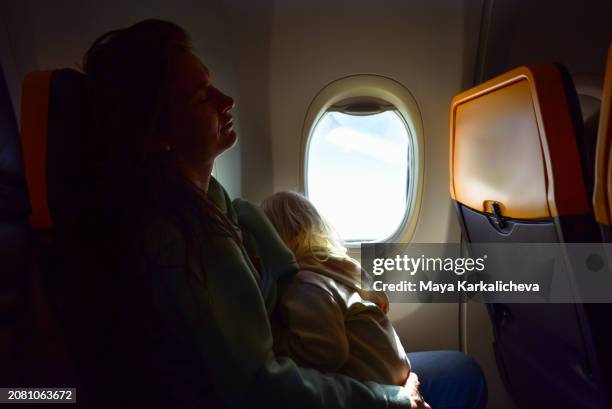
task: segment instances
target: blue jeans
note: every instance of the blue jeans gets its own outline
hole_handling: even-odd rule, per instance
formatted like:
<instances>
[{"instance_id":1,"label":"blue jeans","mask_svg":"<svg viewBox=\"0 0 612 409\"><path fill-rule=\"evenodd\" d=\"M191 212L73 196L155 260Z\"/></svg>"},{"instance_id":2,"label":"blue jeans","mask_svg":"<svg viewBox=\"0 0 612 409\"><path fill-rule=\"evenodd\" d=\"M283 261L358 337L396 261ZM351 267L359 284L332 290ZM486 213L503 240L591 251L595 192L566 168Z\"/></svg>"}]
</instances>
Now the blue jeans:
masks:
<instances>
[{"instance_id":1,"label":"blue jeans","mask_svg":"<svg viewBox=\"0 0 612 409\"><path fill-rule=\"evenodd\" d=\"M432 409L484 409L487 401L487 388L486 381L481 369L475 361L463 353L454 351L429 351L408 353L413 372L417 373L421 385L420 390L423 397L427 403L431 405Z\"/></svg>"}]
</instances>

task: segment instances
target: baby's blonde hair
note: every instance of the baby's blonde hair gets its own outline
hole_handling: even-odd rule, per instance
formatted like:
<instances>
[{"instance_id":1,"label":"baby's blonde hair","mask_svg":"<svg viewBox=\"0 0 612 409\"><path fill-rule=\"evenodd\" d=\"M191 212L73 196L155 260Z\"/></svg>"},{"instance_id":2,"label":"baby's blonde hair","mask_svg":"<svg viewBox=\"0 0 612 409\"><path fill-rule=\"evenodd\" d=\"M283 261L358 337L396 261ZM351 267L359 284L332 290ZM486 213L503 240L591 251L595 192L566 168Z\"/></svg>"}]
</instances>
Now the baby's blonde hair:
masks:
<instances>
[{"instance_id":1,"label":"baby's blonde hair","mask_svg":"<svg viewBox=\"0 0 612 409\"><path fill-rule=\"evenodd\" d=\"M319 213L311 202L301 194L291 191L277 192L264 200L261 205L262 209L273 224L283 240L295 255L298 262L312 258L318 261L323 262L330 258L346 258L346 249L342 244L335 232Z\"/></svg>"}]
</instances>

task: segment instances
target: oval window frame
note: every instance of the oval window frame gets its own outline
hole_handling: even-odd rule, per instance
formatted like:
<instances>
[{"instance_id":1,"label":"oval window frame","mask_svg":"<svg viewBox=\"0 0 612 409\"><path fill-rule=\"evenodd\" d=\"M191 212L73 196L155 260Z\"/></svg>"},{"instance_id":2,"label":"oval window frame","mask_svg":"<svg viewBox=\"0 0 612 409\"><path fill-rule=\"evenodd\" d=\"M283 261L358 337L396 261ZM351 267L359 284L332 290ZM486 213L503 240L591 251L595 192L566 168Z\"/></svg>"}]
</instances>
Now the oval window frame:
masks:
<instances>
[{"instance_id":1,"label":"oval window frame","mask_svg":"<svg viewBox=\"0 0 612 409\"><path fill-rule=\"evenodd\" d=\"M396 80L379 75L365 74L358 74L341 78L329 83L320 90L311 102L307 110L303 125L300 147L300 188L308 197L307 186L307 173L309 145L315 128L321 118L333 105L350 98L376 98L386 101L394 106L397 112L406 125L411 142L412 150L413 169L409 174L409 192L407 200L407 207L402 220L395 232L389 237L383 240L346 243L348 248L359 248L361 243L392 242L408 243L413 239L418 222L422 198L424 174L424 145L422 116L415 99L408 89Z\"/></svg>"}]
</instances>

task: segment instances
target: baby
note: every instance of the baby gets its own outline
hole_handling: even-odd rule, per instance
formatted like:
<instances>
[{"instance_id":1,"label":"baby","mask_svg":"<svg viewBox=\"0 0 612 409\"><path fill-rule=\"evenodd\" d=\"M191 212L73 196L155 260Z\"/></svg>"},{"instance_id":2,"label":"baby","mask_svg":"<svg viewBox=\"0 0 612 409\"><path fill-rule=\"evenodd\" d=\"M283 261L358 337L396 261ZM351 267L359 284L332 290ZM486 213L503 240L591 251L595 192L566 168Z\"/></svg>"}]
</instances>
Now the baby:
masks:
<instances>
[{"instance_id":1,"label":"baby","mask_svg":"<svg viewBox=\"0 0 612 409\"><path fill-rule=\"evenodd\" d=\"M301 366L315 368L322 371L341 373L362 381L372 381L384 384L404 385L410 373L410 364L398 337L387 316L388 300L384 293L363 289L361 283L362 270L359 263L346 255L346 250L312 204L303 196L294 192L279 192L263 201L262 208L284 242L294 254L299 266L299 272L287 280L286 285L279 289L273 318L274 348L277 354L288 356ZM241 223L246 225L256 239L266 237L253 230L266 224L254 222L258 212L243 203L237 210ZM264 276L271 274L264 271L263 282L275 281Z\"/></svg>"}]
</instances>

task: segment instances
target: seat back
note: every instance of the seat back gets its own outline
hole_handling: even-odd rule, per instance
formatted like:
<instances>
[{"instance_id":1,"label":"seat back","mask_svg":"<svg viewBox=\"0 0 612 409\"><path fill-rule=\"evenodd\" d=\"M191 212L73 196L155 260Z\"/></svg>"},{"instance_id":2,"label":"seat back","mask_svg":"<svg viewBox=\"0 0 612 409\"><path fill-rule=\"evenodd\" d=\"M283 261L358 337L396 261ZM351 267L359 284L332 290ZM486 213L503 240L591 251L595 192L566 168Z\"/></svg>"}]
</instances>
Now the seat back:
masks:
<instances>
[{"instance_id":1,"label":"seat back","mask_svg":"<svg viewBox=\"0 0 612 409\"><path fill-rule=\"evenodd\" d=\"M47 229L52 230L58 224L69 223L77 204L74 199L92 186L86 178L84 168L90 159L87 154L88 141L84 134L87 115L86 81L83 74L71 69L31 72L24 80L22 104L22 140L25 174L32 208L30 222L33 228L40 231Z\"/></svg>"},{"instance_id":2,"label":"seat back","mask_svg":"<svg viewBox=\"0 0 612 409\"><path fill-rule=\"evenodd\" d=\"M612 42L608 51L602 96L597 140L595 174L595 185L593 199L593 205L596 219L601 228L603 240L607 242L612 242L612 171L610 159L610 152L612 148Z\"/></svg>"},{"instance_id":3,"label":"seat back","mask_svg":"<svg viewBox=\"0 0 612 409\"><path fill-rule=\"evenodd\" d=\"M585 172L588 148L582 139L582 126L577 98L570 77L561 66L553 64L520 67L455 96L451 108L450 161L450 191L465 238L468 243L548 243L591 242L599 240L589 200L589 172ZM580 304L489 304L488 308L494 331L496 356L499 368L519 407L561 407L600 408L607 407L607 398L598 361L588 312Z\"/></svg>"},{"instance_id":4,"label":"seat back","mask_svg":"<svg viewBox=\"0 0 612 409\"><path fill-rule=\"evenodd\" d=\"M94 203L97 192L94 170L101 159L99 144L92 140L95 133L88 129L90 89L87 79L83 74L71 69L52 70L28 74L24 82L22 101L22 139L25 173L31 204L30 224L42 239L41 248L42 282L61 325L81 383L78 401L88 407L110 407L121 401L126 408L141 404L150 407L164 406L156 395L165 393L157 384L150 367L153 361L150 351L150 333L146 331L149 317L138 313L148 307L146 283L124 273L126 269L108 267L106 249L97 248L99 231L91 230L100 225L94 212L105 204Z\"/></svg>"},{"instance_id":5,"label":"seat back","mask_svg":"<svg viewBox=\"0 0 612 409\"><path fill-rule=\"evenodd\" d=\"M602 241L606 243L612 243L612 164L609 159L612 147L612 41L608 50L599 116L599 124L597 132L597 140L595 156L595 179L593 197L593 206L596 220L600 228ZM612 343L612 333L608 326L599 341L602 345L600 356L608 368L612 367L612 351L609 347ZM597 311L601 321L610 321L610 311ZM612 251L609 245L605 246L608 266L612 266ZM612 390L612 369L606 372L608 388Z\"/></svg>"},{"instance_id":6,"label":"seat back","mask_svg":"<svg viewBox=\"0 0 612 409\"><path fill-rule=\"evenodd\" d=\"M75 145L67 138L71 137L70 129L81 120L78 110L73 116L63 114L75 104L70 101L83 101L78 92L84 92L84 88L76 85L83 76L74 70L51 70L30 73L25 77L22 88L21 127L21 141L25 178L29 200L29 226L33 234L33 251L31 255L32 271L33 276L29 287L31 311L30 317L31 325L35 330L25 345L34 358L30 359L30 374L26 384L37 384L77 387L79 405L87 407L87 394L80 381L74 366L79 360L75 353L75 340L71 331L73 327L66 309L67 287L66 277L58 261L56 250L57 244L56 219L67 213L59 203L72 198L63 191L69 191L71 179L66 177L67 172L78 173L67 152Z\"/></svg>"},{"instance_id":7,"label":"seat back","mask_svg":"<svg viewBox=\"0 0 612 409\"><path fill-rule=\"evenodd\" d=\"M57 240L56 221L68 213L64 204L72 200L71 175L80 173L70 153L76 140L71 130L75 128L74 123L81 121L81 112L77 110L71 115L65 115L66 111L73 110L74 101L82 100L79 95L78 79L83 75L73 70L50 70L29 73L24 80L22 91L21 132L21 142L25 175L31 210L29 218L30 226L37 235L42 266L42 283L56 313L62 315L65 281L62 270L54 267L55 248Z\"/></svg>"}]
</instances>

